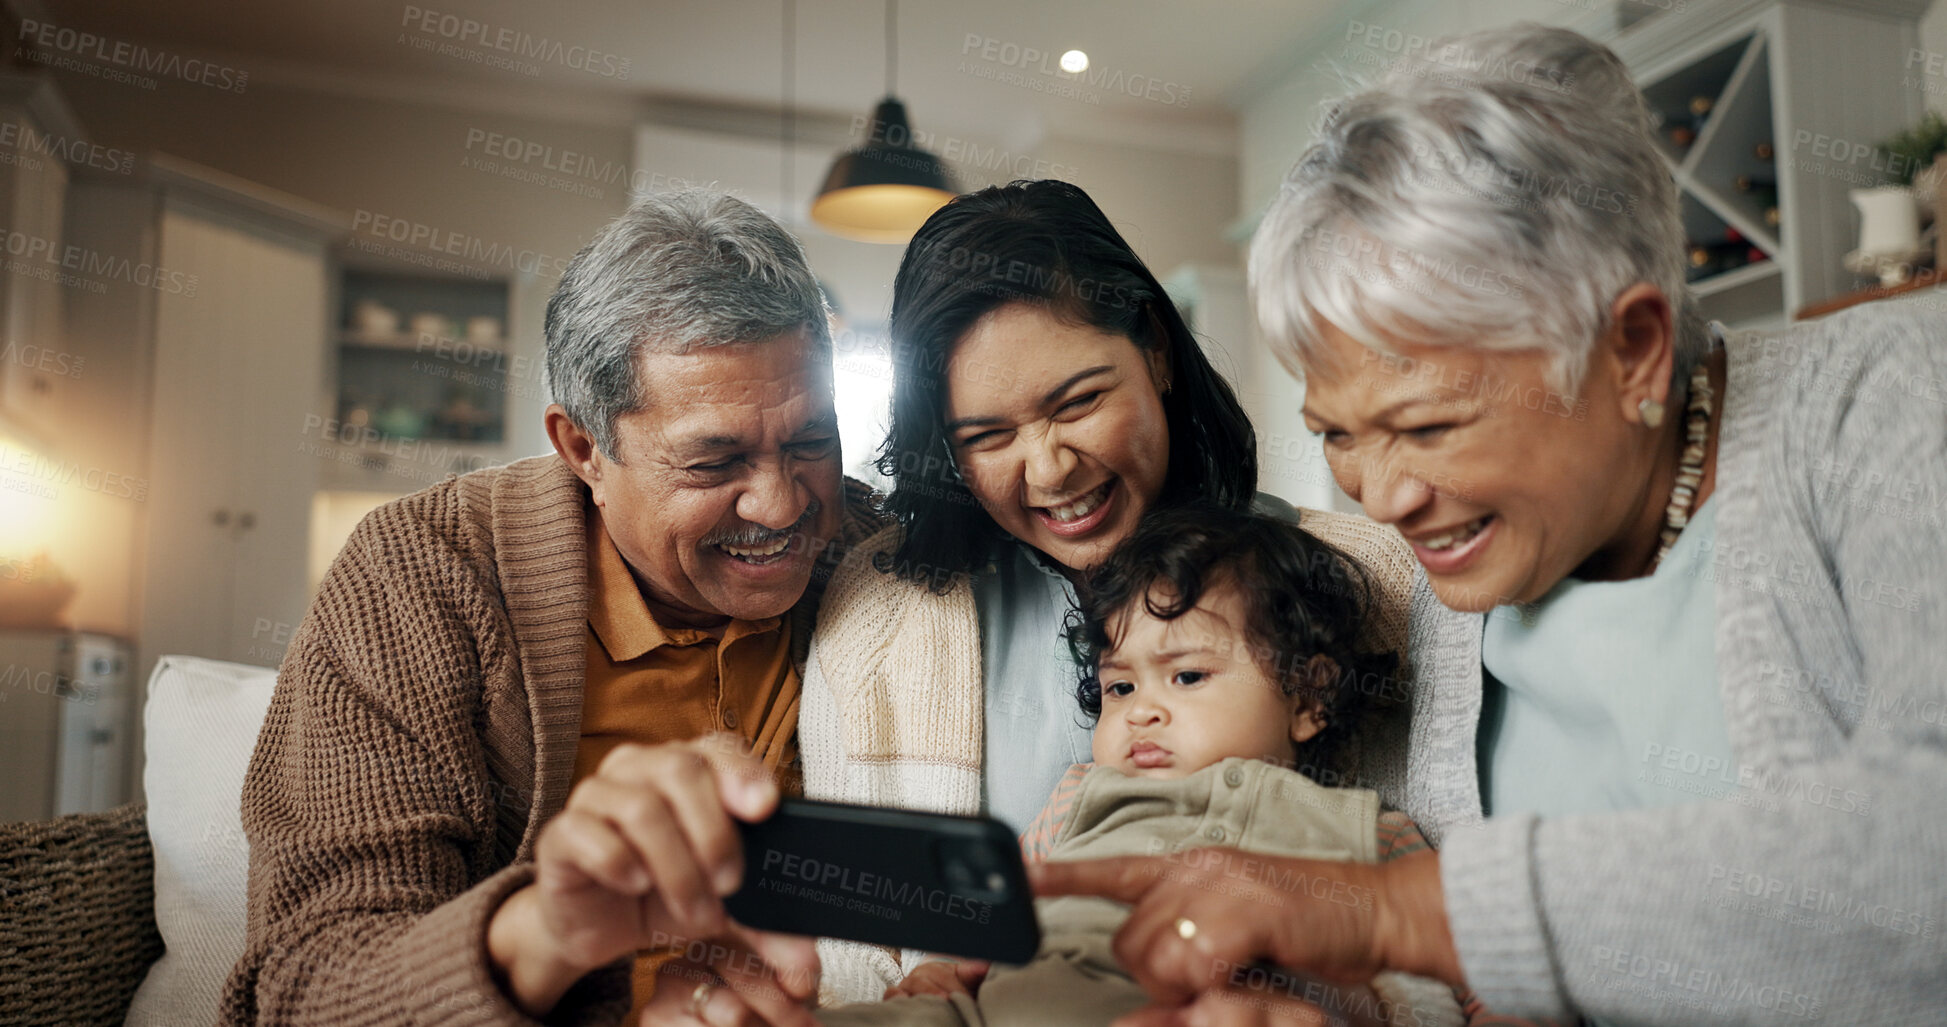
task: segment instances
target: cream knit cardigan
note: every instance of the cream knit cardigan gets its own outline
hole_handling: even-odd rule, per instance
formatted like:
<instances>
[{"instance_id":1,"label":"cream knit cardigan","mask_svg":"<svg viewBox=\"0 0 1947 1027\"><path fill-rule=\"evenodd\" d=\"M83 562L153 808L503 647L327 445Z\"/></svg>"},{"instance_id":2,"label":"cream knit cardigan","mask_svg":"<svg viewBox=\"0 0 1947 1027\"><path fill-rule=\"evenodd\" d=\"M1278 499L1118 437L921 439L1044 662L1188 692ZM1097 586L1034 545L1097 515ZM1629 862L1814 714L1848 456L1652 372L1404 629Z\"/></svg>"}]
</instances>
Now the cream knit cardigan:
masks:
<instances>
[{"instance_id":1,"label":"cream knit cardigan","mask_svg":"<svg viewBox=\"0 0 1947 1027\"><path fill-rule=\"evenodd\" d=\"M979 624L971 587L963 577L943 596L874 568L874 557L897 549L902 529L895 525L874 535L846 557L832 577L820 609L803 682L799 728L806 795L813 798L959 814L980 812L983 771L984 692ZM1372 573L1380 593L1377 614L1367 626L1367 644L1400 651L1406 638L1410 605L1432 600L1410 551L1396 532L1360 516L1301 509L1301 526L1344 550ZM824 939L817 943L822 962L821 1005L874 1000L916 966L923 954ZM1404 753L1404 715L1368 746L1365 751ZM1390 774L1362 774L1358 784L1376 788L1390 801L1401 766Z\"/></svg>"}]
</instances>

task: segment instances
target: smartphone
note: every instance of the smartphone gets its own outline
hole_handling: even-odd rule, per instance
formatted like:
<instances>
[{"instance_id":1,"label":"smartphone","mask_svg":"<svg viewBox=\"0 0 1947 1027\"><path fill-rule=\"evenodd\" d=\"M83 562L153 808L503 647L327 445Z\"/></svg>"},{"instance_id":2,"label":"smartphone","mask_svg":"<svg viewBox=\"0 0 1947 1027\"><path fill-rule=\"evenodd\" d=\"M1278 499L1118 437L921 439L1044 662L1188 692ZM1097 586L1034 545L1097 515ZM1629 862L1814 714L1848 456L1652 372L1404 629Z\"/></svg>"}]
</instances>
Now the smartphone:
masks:
<instances>
[{"instance_id":1,"label":"smartphone","mask_svg":"<svg viewBox=\"0 0 1947 1027\"><path fill-rule=\"evenodd\" d=\"M771 817L759 823L740 823L746 873L739 890L725 899L727 912L742 925L763 930L849 940L1015 964L1028 962L1040 944L1039 928L1016 837L1004 824L990 817L959 816L786 798Z\"/></svg>"}]
</instances>

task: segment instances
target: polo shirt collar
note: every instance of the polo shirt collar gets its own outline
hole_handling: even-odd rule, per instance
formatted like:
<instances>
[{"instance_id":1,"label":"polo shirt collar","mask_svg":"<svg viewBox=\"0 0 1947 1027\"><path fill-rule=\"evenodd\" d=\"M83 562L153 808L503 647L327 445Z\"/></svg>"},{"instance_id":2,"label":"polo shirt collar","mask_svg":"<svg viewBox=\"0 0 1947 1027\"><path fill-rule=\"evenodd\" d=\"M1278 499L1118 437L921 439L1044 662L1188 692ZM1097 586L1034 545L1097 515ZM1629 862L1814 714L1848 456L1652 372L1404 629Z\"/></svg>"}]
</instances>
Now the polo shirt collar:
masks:
<instances>
[{"instance_id":1,"label":"polo shirt collar","mask_svg":"<svg viewBox=\"0 0 1947 1027\"><path fill-rule=\"evenodd\" d=\"M776 629L782 621L775 617L755 621L731 620L718 630L661 625L648 605L626 561L608 533L600 506L588 503L588 623L614 663L636 659L663 645L687 646L718 637L726 644L744 636Z\"/></svg>"}]
</instances>

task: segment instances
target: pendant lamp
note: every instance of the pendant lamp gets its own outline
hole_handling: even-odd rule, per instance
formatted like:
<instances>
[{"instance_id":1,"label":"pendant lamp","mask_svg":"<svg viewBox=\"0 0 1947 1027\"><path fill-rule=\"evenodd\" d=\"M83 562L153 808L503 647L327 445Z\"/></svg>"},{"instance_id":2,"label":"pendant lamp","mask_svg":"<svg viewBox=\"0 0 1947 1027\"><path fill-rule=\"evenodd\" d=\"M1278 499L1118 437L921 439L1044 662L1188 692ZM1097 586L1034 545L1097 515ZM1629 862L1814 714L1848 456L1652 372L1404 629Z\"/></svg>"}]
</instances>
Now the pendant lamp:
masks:
<instances>
[{"instance_id":1,"label":"pendant lamp","mask_svg":"<svg viewBox=\"0 0 1947 1027\"><path fill-rule=\"evenodd\" d=\"M896 57L896 0L888 0L885 22L887 94L874 111L865 145L838 155L810 209L812 220L835 235L865 242L906 244L930 214L956 194L947 168L938 157L916 146L904 105L895 97Z\"/></svg>"}]
</instances>

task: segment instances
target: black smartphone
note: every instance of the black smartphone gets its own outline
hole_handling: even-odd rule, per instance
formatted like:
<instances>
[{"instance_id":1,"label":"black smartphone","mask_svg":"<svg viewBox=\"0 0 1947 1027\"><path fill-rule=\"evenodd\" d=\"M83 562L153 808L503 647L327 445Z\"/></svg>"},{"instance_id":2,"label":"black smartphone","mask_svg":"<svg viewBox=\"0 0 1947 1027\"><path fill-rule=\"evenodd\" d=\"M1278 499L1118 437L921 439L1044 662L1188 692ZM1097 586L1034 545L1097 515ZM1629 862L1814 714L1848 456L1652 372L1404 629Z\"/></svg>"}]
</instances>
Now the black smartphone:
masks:
<instances>
[{"instance_id":1,"label":"black smartphone","mask_svg":"<svg viewBox=\"0 0 1947 1027\"><path fill-rule=\"evenodd\" d=\"M1039 929L1016 837L999 820L786 798L767 821L740 825L746 870L741 888L725 900L727 912L742 925L763 930L842 939L1015 964L1028 962L1039 946Z\"/></svg>"}]
</instances>

